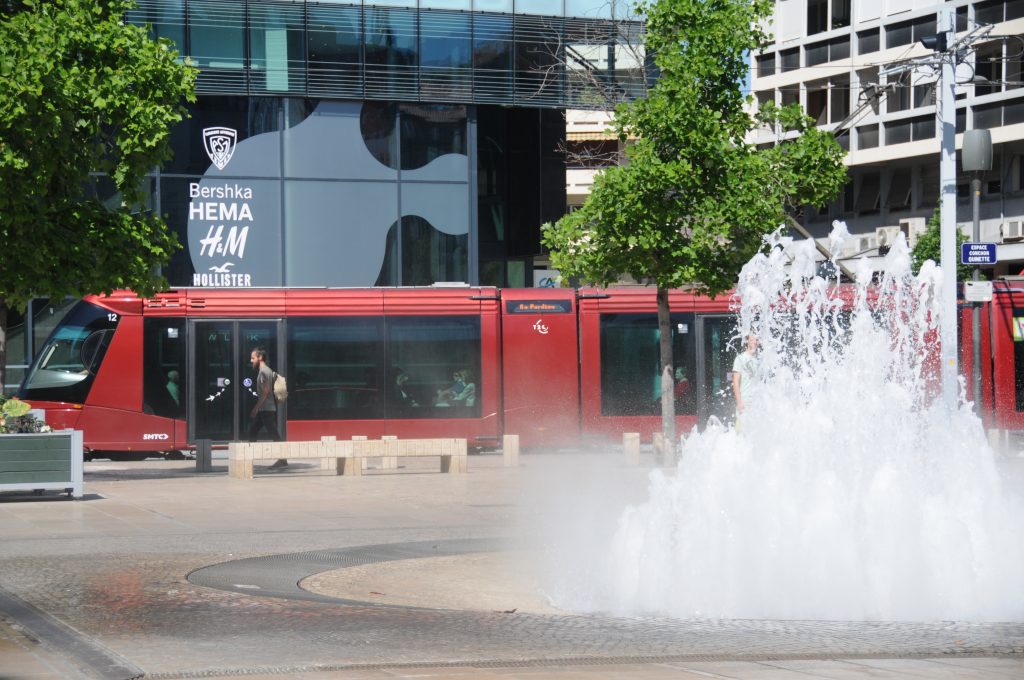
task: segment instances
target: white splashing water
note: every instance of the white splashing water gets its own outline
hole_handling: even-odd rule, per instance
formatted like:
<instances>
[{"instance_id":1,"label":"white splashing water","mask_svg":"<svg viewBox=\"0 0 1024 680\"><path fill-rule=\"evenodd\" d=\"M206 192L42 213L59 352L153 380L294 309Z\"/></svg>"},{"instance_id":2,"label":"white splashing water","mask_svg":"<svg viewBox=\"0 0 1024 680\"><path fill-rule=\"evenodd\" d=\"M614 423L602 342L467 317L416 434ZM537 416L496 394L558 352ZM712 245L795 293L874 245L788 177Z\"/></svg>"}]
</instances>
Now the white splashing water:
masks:
<instances>
[{"instance_id":1,"label":"white splashing water","mask_svg":"<svg viewBox=\"0 0 1024 680\"><path fill-rule=\"evenodd\" d=\"M738 287L740 335L756 331L762 343L762 373L769 377L737 428L715 425L687 437L678 468L670 474L651 473L648 501L624 509L611 542L592 554L561 555L561 577L546 590L556 605L567 609L690 618L1024 621L1024 511L1007 495L981 423L967 403L952 411L934 396L940 270L929 262L913 277L907 247L901 236L885 259L882 285L870 286L870 267L862 261L856 293L843 302L816 272L813 244L775 236L770 238L771 254L757 256L743 268ZM848 234L838 222L833 233L833 253ZM847 331L838 326L835 312L845 307Z\"/></svg>"}]
</instances>

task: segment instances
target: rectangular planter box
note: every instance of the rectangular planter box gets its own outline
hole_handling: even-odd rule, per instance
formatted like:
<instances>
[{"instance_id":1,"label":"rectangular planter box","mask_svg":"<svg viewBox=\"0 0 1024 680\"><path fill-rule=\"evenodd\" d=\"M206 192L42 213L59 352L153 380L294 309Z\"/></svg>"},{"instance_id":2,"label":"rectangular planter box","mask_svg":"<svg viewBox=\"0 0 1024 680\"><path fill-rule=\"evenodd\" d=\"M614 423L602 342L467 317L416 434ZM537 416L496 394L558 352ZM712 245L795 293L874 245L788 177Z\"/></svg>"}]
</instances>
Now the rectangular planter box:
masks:
<instances>
[{"instance_id":1,"label":"rectangular planter box","mask_svg":"<svg viewBox=\"0 0 1024 680\"><path fill-rule=\"evenodd\" d=\"M83 493L83 432L74 430L66 430L61 432L30 434L0 434L0 491L23 490L62 490L79 499Z\"/></svg>"}]
</instances>

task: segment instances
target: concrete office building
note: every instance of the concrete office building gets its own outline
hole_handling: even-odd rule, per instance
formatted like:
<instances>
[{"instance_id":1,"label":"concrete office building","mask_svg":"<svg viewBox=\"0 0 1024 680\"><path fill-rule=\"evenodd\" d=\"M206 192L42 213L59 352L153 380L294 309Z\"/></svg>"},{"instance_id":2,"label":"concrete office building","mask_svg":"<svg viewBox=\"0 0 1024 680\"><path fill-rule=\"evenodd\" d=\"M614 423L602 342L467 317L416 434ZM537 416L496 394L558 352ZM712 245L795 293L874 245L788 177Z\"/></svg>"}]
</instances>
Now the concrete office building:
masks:
<instances>
[{"instance_id":1,"label":"concrete office building","mask_svg":"<svg viewBox=\"0 0 1024 680\"><path fill-rule=\"evenodd\" d=\"M825 210L811 211L804 220L814 235L823 237L834 219L844 219L857 237L842 256L874 256L902 230L913 242L937 207L939 195L939 141L937 137L935 73L925 69L887 77L879 71L899 61L931 53L918 42L937 33L938 2L918 0L778 0L771 25L775 43L753 58L750 86L757 102L798 103L823 127L833 129L847 121L838 139L849 152L847 160L851 179L842 195ZM999 242L997 274L1018 274L1024 264L1024 80L1020 69L1024 53L1024 0L972 2L955 0L945 5L955 8L958 36L978 24L991 25L986 36L974 43L958 73L956 108L957 149L965 129L991 129L994 146L994 168L982 178L981 240ZM970 177L962 171L957 158L958 225L969 236L971 229ZM757 143L770 143L776 138L772 130L760 130L754 138ZM852 122L847 119L866 103Z\"/></svg>"}]
</instances>

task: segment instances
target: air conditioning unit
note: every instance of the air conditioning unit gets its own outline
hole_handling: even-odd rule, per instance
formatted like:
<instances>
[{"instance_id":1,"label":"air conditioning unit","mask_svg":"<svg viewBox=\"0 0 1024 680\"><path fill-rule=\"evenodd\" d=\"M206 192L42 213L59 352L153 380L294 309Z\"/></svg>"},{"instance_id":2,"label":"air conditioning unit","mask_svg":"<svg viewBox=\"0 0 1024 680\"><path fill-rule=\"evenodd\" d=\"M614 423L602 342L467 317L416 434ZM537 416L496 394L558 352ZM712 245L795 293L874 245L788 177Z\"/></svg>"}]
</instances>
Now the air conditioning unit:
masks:
<instances>
[{"instance_id":1,"label":"air conditioning unit","mask_svg":"<svg viewBox=\"0 0 1024 680\"><path fill-rule=\"evenodd\" d=\"M885 227L880 227L876 229L877 246L892 246L900 233L900 226L887 226Z\"/></svg>"},{"instance_id":2,"label":"air conditioning unit","mask_svg":"<svg viewBox=\"0 0 1024 680\"><path fill-rule=\"evenodd\" d=\"M916 217L914 218L901 219L899 223L899 229L906 237L909 247L913 248L916 244L918 238L926 232L927 228L927 219L923 217Z\"/></svg>"},{"instance_id":3,"label":"air conditioning unit","mask_svg":"<svg viewBox=\"0 0 1024 680\"><path fill-rule=\"evenodd\" d=\"M1024 240L1024 222L1020 221L1009 221L1003 223L1001 227L1001 240L1005 242L1012 242Z\"/></svg>"},{"instance_id":4,"label":"air conditioning unit","mask_svg":"<svg viewBox=\"0 0 1024 680\"><path fill-rule=\"evenodd\" d=\"M854 251L851 255L859 254L876 249L878 246L878 238L874 235L861 235L854 240L855 246Z\"/></svg>"}]
</instances>

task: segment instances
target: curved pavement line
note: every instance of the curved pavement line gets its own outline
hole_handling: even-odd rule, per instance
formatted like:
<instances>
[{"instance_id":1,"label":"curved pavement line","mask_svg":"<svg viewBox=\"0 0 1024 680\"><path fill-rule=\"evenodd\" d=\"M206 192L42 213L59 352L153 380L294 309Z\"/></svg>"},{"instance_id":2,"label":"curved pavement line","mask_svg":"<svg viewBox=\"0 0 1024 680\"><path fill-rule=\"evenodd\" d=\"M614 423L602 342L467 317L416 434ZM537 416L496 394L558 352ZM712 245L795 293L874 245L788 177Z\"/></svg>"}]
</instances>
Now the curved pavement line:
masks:
<instances>
[{"instance_id":1,"label":"curved pavement line","mask_svg":"<svg viewBox=\"0 0 1024 680\"><path fill-rule=\"evenodd\" d=\"M321 572L382 562L495 551L508 546L495 538L478 539L452 539L385 544L264 556L224 562L197 569L187 575L187 580L195 585L232 592L278 598L386 608L424 610L429 608L387 604L333 597L308 591L298 585L302 580Z\"/></svg>"},{"instance_id":2,"label":"curved pavement line","mask_svg":"<svg viewBox=\"0 0 1024 680\"><path fill-rule=\"evenodd\" d=\"M63 658L82 671L83 676L108 680L121 679L130 680L143 677L144 671L119 655L28 603L0 586L0 610L8 619L32 634L47 650ZM0 670L0 677L5 677Z\"/></svg>"}]
</instances>

